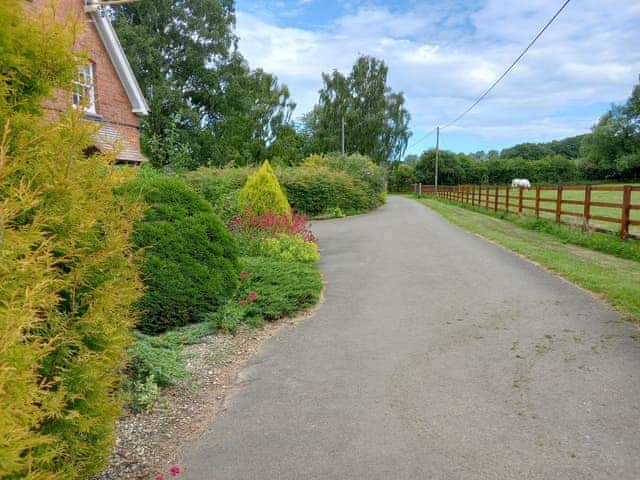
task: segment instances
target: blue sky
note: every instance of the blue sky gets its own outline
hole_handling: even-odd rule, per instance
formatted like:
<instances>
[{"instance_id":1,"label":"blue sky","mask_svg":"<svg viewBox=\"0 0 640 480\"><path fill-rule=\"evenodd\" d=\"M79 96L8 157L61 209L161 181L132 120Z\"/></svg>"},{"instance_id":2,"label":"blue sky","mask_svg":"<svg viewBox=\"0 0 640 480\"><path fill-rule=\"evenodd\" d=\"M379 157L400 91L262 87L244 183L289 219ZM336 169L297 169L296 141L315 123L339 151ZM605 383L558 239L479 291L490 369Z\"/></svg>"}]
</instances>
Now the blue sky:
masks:
<instances>
[{"instance_id":1,"label":"blue sky","mask_svg":"<svg viewBox=\"0 0 640 480\"><path fill-rule=\"evenodd\" d=\"M236 5L240 49L253 67L261 67L274 74L290 88L293 100L298 104L294 117L302 115L316 103L322 73L337 69L347 73L359 54L369 54L385 60L390 69L388 82L394 90L405 92L407 106L412 116L411 127L413 134L407 153L418 153L433 146L434 136L418 142L437 125L446 124L464 110L499 76L562 4L562 0L443 0L421 1L237 0ZM573 0L536 45L492 93L458 124L442 132L442 148L464 152L498 149L525 141L540 142L587 132L611 103L619 103L627 98L640 73L640 5L637 0Z\"/></svg>"}]
</instances>

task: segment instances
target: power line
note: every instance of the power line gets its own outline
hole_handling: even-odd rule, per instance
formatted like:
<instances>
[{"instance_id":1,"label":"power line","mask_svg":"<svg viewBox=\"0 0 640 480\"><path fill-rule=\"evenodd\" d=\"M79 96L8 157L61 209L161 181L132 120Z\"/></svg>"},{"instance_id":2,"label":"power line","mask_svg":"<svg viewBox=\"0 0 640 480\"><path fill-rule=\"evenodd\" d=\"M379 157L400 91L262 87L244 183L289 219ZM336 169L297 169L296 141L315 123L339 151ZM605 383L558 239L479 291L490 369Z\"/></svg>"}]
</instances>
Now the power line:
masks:
<instances>
[{"instance_id":1,"label":"power line","mask_svg":"<svg viewBox=\"0 0 640 480\"><path fill-rule=\"evenodd\" d=\"M572 0L566 0L551 19L546 24L542 29L513 62L497 80L468 108L452 121L440 128L443 129L448 128L460 120L467 114L489 94L498 84L515 66L555 20L569 3Z\"/></svg>"},{"instance_id":2,"label":"power line","mask_svg":"<svg viewBox=\"0 0 640 480\"><path fill-rule=\"evenodd\" d=\"M421 137L420 139L415 141L410 144L410 147L414 147L421 143L425 140L432 136L432 135L436 133L437 129L438 128L435 128L433 129Z\"/></svg>"}]
</instances>

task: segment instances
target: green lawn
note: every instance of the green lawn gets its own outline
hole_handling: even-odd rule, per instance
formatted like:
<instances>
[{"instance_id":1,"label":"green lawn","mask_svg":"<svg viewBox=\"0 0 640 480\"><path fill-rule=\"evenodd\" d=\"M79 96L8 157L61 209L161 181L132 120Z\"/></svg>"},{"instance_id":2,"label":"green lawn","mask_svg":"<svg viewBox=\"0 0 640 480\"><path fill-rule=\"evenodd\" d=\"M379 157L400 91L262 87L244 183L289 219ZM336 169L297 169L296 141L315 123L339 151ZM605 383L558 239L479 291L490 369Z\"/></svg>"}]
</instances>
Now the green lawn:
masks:
<instances>
[{"instance_id":1,"label":"green lawn","mask_svg":"<svg viewBox=\"0 0 640 480\"><path fill-rule=\"evenodd\" d=\"M623 191L592 191L591 202L602 202L622 204L623 196ZM596 206L591 206L591 215L621 219L621 208L616 208ZM555 210L557 195L557 190L541 190L541 199L540 208ZM524 214L531 216L535 215L533 208L535 208L535 188L524 192L523 200ZM563 200L578 201L585 201L585 191L584 186L576 190L570 189L575 187L568 186L563 192ZM592 226L616 232L620 231L620 223L597 220L590 220ZM563 203L562 208L563 212L572 212L583 214L585 206ZM581 225L583 221L581 217L569 215L563 215L561 221ZM518 191L514 189L510 189L510 205L517 205ZM632 192L631 203L635 205L640 205L640 190ZM632 209L629 216L633 220L640 221L640 209ZM640 226L630 225L630 234L640 235ZM555 213L549 212L540 212L540 217L555 219ZM493 197L495 190L491 189L489 193L489 206L493 209ZM505 195L506 187L499 187L499 195ZM482 205L486 204L483 190ZM607 185L598 185L593 188L603 187ZM621 185L610 185L619 187ZM504 198L499 201L504 202Z\"/></svg>"},{"instance_id":2,"label":"green lawn","mask_svg":"<svg viewBox=\"0 0 640 480\"><path fill-rule=\"evenodd\" d=\"M522 228L508 221L428 198L421 198L420 202L439 213L453 223L498 243L534 261L580 286L597 294L631 320L640 321L640 262L621 258L565 243L551 235Z\"/></svg>"}]
</instances>

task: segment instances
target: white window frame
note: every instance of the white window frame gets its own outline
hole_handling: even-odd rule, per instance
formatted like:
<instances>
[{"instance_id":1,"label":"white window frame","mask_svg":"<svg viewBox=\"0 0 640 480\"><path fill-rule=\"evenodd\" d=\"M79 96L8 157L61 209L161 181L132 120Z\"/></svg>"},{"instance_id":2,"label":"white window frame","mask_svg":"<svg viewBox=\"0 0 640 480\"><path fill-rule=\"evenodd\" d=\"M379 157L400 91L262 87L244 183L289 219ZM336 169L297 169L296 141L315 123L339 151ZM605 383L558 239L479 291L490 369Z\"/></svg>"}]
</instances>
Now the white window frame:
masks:
<instances>
[{"instance_id":1,"label":"white window frame","mask_svg":"<svg viewBox=\"0 0 640 480\"><path fill-rule=\"evenodd\" d=\"M78 109L81 108L87 113L96 114L95 91L95 85L94 64L91 62L79 69L77 78L73 80L72 101L73 106Z\"/></svg>"}]
</instances>

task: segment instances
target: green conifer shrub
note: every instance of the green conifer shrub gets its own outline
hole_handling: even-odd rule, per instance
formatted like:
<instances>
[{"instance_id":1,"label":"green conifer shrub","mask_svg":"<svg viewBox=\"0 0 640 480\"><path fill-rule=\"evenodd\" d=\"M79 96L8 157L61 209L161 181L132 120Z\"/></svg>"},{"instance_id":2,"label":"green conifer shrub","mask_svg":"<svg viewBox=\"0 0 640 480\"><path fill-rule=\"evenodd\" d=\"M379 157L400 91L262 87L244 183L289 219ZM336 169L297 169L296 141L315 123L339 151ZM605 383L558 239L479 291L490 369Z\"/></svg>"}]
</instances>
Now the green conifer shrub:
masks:
<instances>
[{"instance_id":1,"label":"green conifer shrub","mask_svg":"<svg viewBox=\"0 0 640 480\"><path fill-rule=\"evenodd\" d=\"M240 192L238 199L238 206L241 213L248 209L254 213L260 215L269 212L290 216L291 212L291 208L277 178L268 161L265 160L262 166L253 174L248 178L246 183Z\"/></svg>"},{"instance_id":2,"label":"green conifer shrub","mask_svg":"<svg viewBox=\"0 0 640 480\"><path fill-rule=\"evenodd\" d=\"M76 24L58 20L51 10L36 18L23 15L21 0L0 1L0 479L82 480L98 473L105 465L112 446L115 421L121 413L121 402L117 395L135 318L130 305L138 298L141 288L129 240L135 220L142 217L142 205L130 199L114 197L113 190L129 180L133 170L111 168L109 156L94 155L87 159L83 152L91 144L92 126L81 119L82 112L72 110L58 119L45 119L40 106L56 87L69 88L83 57L72 52Z\"/></svg>"},{"instance_id":3,"label":"green conifer shrub","mask_svg":"<svg viewBox=\"0 0 640 480\"><path fill-rule=\"evenodd\" d=\"M137 223L133 241L143 251L140 265L145 291L137 305L141 312L138 329L144 333L155 334L171 328L202 320L206 314L213 311L226 302L236 289L240 269L237 244L209 203L177 177L156 174L144 176L127 186L125 196L133 198L140 196L149 206L143 221Z\"/></svg>"}]
</instances>

